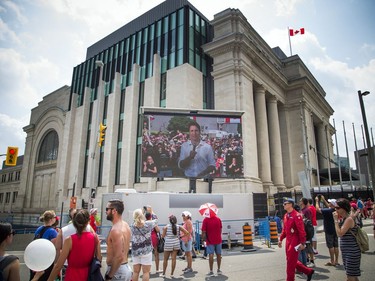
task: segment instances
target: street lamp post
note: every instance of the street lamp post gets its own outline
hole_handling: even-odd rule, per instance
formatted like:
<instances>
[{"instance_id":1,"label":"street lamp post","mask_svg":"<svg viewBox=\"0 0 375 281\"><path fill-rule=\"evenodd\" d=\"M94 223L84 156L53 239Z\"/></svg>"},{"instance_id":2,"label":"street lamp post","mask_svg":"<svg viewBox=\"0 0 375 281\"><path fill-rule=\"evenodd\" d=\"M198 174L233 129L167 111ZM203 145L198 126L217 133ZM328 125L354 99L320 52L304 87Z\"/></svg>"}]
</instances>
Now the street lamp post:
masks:
<instances>
[{"instance_id":1,"label":"street lamp post","mask_svg":"<svg viewBox=\"0 0 375 281\"><path fill-rule=\"evenodd\" d=\"M369 90L362 93L359 89L358 94L363 122L365 133L367 150L368 158L369 165L370 183L372 185L373 193L374 197L375 195L375 188L374 181L375 177L374 168L374 159L373 150L371 144L370 139L367 122L365 110L363 100L363 96L370 94Z\"/></svg>"}]
</instances>

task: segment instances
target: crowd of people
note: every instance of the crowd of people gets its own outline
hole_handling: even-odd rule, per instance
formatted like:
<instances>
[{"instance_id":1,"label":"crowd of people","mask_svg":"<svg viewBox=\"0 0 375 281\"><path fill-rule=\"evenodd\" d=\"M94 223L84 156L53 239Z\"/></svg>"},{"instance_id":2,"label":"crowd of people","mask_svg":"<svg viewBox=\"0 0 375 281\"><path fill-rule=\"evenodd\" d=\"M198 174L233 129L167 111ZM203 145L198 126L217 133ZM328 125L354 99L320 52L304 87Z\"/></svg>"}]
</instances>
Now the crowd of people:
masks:
<instances>
[{"instance_id":1,"label":"crowd of people","mask_svg":"<svg viewBox=\"0 0 375 281\"><path fill-rule=\"evenodd\" d=\"M325 263L325 266L340 266L339 257L341 252L343 265L345 270L348 281L358 281L361 274L360 266L361 260L361 251L355 236L359 230L363 225L360 219L364 213L368 215L368 211L372 211L373 207L373 203L370 198L366 201L366 205L359 199L352 198L351 201L344 198L326 200L322 194L313 199L301 198L298 203L291 198L285 198L283 204L286 213L283 219L283 229L279 239L278 246L282 247L283 240L286 239L285 247L287 264L287 281L295 280L295 276L296 272L302 273L306 275L308 281L312 279L315 272L314 268L316 267L314 260L318 254L316 232L317 226L316 213L322 214L326 245L329 251L330 260ZM311 222L314 229L312 237L308 237L308 222ZM365 205L367 208L367 213L362 211ZM375 233L375 218L372 214L374 221L374 235ZM362 209L358 206L362 204Z\"/></svg>"},{"instance_id":2,"label":"crowd of people","mask_svg":"<svg viewBox=\"0 0 375 281\"><path fill-rule=\"evenodd\" d=\"M183 251L187 266L183 270L184 275L194 274L193 260L195 232L191 213L187 210L181 213L181 225L175 215L168 216L169 223L161 229L158 225L158 217L149 205L133 211L133 222L129 224L121 218L125 208L123 201L114 198L106 204L106 219L113 223L107 238L107 254L106 258L107 268L103 280L139 280L141 275L143 281L149 280L152 265L154 260L156 272L165 278L169 267L170 277L174 279L178 253ZM322 214L326 246L329 252L329 259L324 266L339 266L342 260L348 281L358 281L360 275L361 251L355 237L361 225L358 219L363 213L356 200L338 199L326 199L322 194L313 199L302 198L297 202L290 198L285 198L283 205L286 212L283 219L283 228L277 245L281 248L285 239L287 281L295 280L296 271L305 274L308 280L312 280L315 273L315 260L318 254L317 243L317 213ZM44 224L37 228L34 239L44 238L52 242L56 249L56 257L53 263L43 271L39 272L30 271L30 281L45 280L49 281L62 280L87 280L91 261L95 257L101 262L102 258L99 239L95 227L95 217L98 209L70 209L69 214L71 221L59 230L56 223L58 218L53 210L45 211L40 219ZM222 220L216 215L204 217L201 228L201 238L205 245L205 256L208 255L208 276L221 275L222 231ZM5 280L20 281L20 264L17 257L6 255L6 247L12 243L15 233L10 223L0 223L0 263L7 263L2 269ZM160 265L158 245L160 239L164 239L162 268ZM313 227L313 234L309 238L306 221L310 221ZM216 274L214 270L214 257L215 253L217 265ZM130 244L132 267L129 263Z\"/></svg>"},{"instance_id":3,"label":"crowd of people","mask_svg":"<svg viewBox=\"0 0 375 281\"><path fill-rule=\"evenodd\" d=\"M230 135L219 138L206 135L201 135L201 129L198 123L192 121L189 125L189 133L184 133L180 131L168 133L164 132L150 134L146 128L143 133L142 150L143 163L142 168L142 176L163 178L166 177L196 177L200 178L205 177L239 177L243 176L243 163L242 159L243 147L242 139L237 135Z\"/></svg>"}]
</instances>

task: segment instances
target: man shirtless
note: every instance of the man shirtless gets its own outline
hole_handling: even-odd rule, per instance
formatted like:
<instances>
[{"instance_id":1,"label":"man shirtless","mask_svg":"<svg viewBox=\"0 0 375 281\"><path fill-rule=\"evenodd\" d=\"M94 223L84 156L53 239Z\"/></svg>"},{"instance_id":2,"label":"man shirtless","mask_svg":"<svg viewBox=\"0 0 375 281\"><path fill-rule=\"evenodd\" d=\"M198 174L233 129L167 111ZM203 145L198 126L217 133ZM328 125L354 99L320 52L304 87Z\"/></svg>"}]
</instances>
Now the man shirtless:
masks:
<instances>
[{"instance_id":1,"label":"man shirtless","mask_svg":"<svg viewBox=\"0 0 375 281\"><path fill-rule=\"evenodd\" d=\"M114 199L109 201L106 207L107 220L111 220L113 225L108 235L107 240L107 256L106 261L108 267L105 276L105 280L113 280L130 281L132 277L132 270L128 263L128 255L130 242L130 238L131 232L128 223L122 220L122 214L124 210L124 204L122 200Z\"/></svg>"}]
</instances>

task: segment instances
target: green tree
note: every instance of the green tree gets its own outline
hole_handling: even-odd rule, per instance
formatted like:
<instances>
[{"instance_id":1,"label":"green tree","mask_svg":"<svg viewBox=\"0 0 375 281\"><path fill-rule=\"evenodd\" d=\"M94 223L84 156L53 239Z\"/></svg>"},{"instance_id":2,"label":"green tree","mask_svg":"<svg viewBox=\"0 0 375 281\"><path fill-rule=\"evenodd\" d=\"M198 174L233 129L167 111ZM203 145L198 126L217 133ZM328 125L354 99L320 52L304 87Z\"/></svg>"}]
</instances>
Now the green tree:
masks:
<instances>
[{"instance_id":1,"label":"green tree","mask_svg":"<svg viewBox=\"0 0 375 281\"><path fill-rule=\"evenodd\" d=\"M185 116L175 116L171 118L167 127L167 130L176 133L178 129L179 130L182 132L188 132L188 126L189 124L192 120L189 118Z\"/></svg>"}]
</instances>

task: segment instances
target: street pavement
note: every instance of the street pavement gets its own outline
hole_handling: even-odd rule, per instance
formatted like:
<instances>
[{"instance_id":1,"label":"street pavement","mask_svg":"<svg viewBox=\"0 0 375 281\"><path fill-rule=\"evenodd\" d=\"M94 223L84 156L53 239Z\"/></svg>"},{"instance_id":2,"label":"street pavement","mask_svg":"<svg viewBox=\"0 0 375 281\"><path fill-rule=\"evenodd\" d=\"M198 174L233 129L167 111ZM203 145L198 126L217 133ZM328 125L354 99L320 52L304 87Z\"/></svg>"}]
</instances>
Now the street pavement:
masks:
<instances>
[{"instance_id":1,"label":"street pavement","mask_svg":"<svg viewBox=\"0 0 375 281\"><path fill-rule=\"evenodd\" d=\"M286 266L284 242L281 249L274 245L267 246L262 240L256 239L253 242L253 251L245 253L243 247L234 247L230 249L223 249L222 267L221 268L223 274L218 276L205 277L209 270L208 261L200 258L200 253L193 263L193 268L194 272L184 275L182 269L186 267L186 261L178 259L173 279L170 277L171 261L169 261L167 271L166 278L159 277L159 273L155 274L155 268L153 263L150 279L156 281L161 280L213 280L217 281L226 280L247 280L274 281L285 280L286 276L285 270ZM318 255L316 255L316 265L314 274L312 280L342 281L347 279L342 265L335 267L323 265L330 260L328 250L325 245L324 232L318 234ZM374 280L375 272L375 245L372 225L368 224L363 229L368 233L370 242L370 250L362 255L361 266L362 274L360 281ZM21 280L28 280L28 270L24 263L22 250L7 253L19 255L21 264ZM296 280L306 280L306 276L302 275L296 274ZM106 269L105 256L103 256L103 276ZM214 268L215 273L217 268L215 259ZM162 253L161 256L160 268L162 268Z\"/></svg>"}]
</instances>

